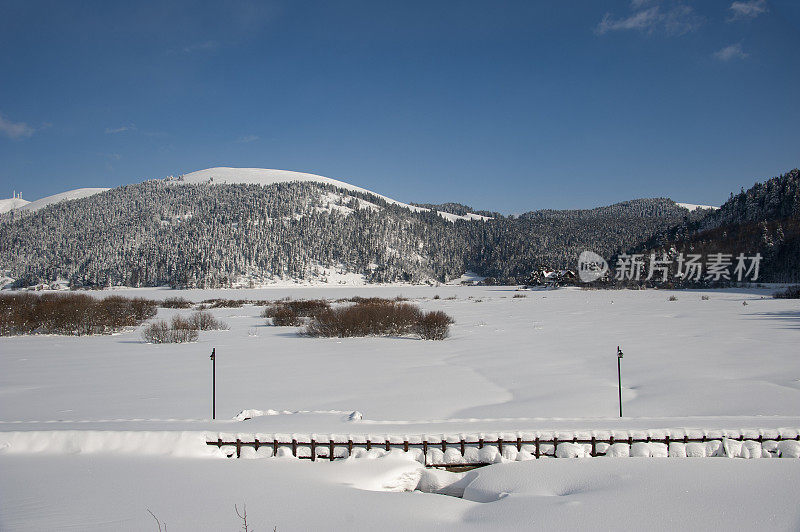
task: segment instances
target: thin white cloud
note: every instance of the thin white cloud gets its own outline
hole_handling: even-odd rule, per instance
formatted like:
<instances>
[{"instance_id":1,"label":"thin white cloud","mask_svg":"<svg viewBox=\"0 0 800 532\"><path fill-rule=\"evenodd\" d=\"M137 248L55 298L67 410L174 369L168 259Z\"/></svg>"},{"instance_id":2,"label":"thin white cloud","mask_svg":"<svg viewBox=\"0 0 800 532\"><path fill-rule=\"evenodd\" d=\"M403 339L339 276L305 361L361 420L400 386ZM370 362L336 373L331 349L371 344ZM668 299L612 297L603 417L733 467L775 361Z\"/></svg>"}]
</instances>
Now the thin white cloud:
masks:
<instances>
[{"instance_id":1,"label":"thin white cloud","mask_svg":"<svg viewBox=\"0 0 800 532\"><path fill-rule=\"evenodd\" d=\"M208 52L217 50L219 47L219 42L212 40L200 42L184 46L180 49L183 53L188 54L199 52Z\"/></svg>"},{"instance_id":2,"label":"thin white cloud","mask_svg":"<svg viewBox=\"0 0 800 532\"><path fill-rule=\"evenodd\" d=\"M610 13L606 13L601 21L598 25L595 31L598 35L602 35L611 31L626 30L638 30L643 31L653 27L658 16L659 7L654 7L639 11L627 17L615 19Z\"/></svg>"},{"instance_id":3,"label":"thin white cloud","mask_svg":"<svg viewBox=\"0 0 800 532\"><path fill-rule=\"evenodd\" d=\"M9 138L14 139L29 138L35 133L36 129L24 122L13 122L7 119L0 113L0 133L1 133Z\"/></svg>"},{"instance_id":4,"label":"thin white cloud","mask_svg":"<svg viewBox=\"0 0 800 532\"><path fill-rule=\"evenodd\" d=\"M733 21L738 20L755 18L767 11L766 0L750 0L748 1L736 1L731 4L729 8L732 13L728 21Z\"/></svg>"},{"instance_id":5,"label":"thin white cloud","mask_svg":"<svg viewBox=\"0 0 800 532\"><path fill-rule=\"evenodd\" d=\"M247 135L245 136L240 137L235 141L238 143L250 143L256 141L260 139L260 137L256 135Z\"/></svg>"},{"instance_id":6,"label":"thin white cloud","mask_svg":"<svg viewBox=\"0 0 800 532\"><path fill-rule=\"evenodd\" d=\"M702 23L702 18L694 12L693 8L687 5L672 2L662 5L656 0L632 0L631 5L633 13L624 17L616 17L610 13L606 13L594 30L597 35L603 35L613 31L620 31L631 30L649 34L659 32L669 35L682 35L694 31L699 28ZM656 4L649 7L650 4Z\"/></svg>"},{"instance_id":7,"label":"thin white cloud","mask_svg":"<svg viewBox=\"0 0 800 532\"><path fill-rule=\"evenodd\" d=\"M128 125L115 128L105 128L105 134L115 134L122 133L128 131L132 131L136 130L136 126L132 124Z\"/></svg>"},{"instance_id":8,"label":"thin white cloud","mask_svg":"<svg viewBox=\"0 0 800 532\"><path fill-rule=\"evenodd\" d=\"M728 62L734 60L746 59L750 55L744 52L740 43L736 43L725 47L712 54L714 58L724 62Z\"/></svg>"}]
</instances>

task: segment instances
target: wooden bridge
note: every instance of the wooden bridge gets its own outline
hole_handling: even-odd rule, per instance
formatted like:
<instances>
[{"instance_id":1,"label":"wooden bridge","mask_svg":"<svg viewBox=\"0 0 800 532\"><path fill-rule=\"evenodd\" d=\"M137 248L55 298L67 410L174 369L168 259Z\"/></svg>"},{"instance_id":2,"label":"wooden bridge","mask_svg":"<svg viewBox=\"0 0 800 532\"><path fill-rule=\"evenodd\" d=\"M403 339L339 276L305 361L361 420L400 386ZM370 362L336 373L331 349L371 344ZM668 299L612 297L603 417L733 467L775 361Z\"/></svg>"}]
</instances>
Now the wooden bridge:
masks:
<instances>
[{"instance_id":1,"label":"wooden bridge","mask_svg":"<svg viewBox=\"0 0 800 532\"><path fill-rule=\"evenodd\" d=\"M491 434L484 436L465 435L387 436L310 436L294 435L290 438L283 435L218 435L217 440L207 439L207 444L224 450L229 457L242 457L244 449L253 450L257 456L290 456L313 461L343 459L373 450L413 452L426 467L476 467L500 461L498 456L513 460L525 459L611 456L738 456L747 457L776 456L791 456L800 451L800 429L715 430L709 431L675 429L646 431L610 431ZM781 442L797 442L788 445Z\"/></svg>"}]
</instances>

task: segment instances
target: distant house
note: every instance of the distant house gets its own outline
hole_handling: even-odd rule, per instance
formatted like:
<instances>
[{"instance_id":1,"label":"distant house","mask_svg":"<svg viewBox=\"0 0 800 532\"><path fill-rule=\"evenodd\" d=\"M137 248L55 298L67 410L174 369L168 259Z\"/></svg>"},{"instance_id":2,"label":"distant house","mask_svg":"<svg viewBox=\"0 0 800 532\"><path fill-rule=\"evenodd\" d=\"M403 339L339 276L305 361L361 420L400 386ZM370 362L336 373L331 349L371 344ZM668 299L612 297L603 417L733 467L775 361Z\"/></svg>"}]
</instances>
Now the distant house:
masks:
<instances>
[{"instance_id":1,"label":"distant house","mask_svg":"<svg viewBox=\"0 0 800 532\"><path fill-rule=\"evenodd\" d=\"M577 278L577 276L573 270L551 270L548 268L541 268L536 270L530 275L527 285L534 286L551 286L553 287L565 284L573 284Z\"/></svg>"}]
</instances>

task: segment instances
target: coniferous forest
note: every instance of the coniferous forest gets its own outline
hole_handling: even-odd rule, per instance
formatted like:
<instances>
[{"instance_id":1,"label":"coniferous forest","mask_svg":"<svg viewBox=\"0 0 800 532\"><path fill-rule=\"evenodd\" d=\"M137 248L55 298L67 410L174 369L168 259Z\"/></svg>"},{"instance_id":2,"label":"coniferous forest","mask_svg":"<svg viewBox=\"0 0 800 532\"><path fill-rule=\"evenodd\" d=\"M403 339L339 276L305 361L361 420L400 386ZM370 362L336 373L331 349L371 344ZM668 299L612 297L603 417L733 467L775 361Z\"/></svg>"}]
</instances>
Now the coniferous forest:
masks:
<instances>
[{"instance_id":1,"label":"coniferous forest","mask_svg":"<svg viewBox=\"0 0 800 532\"><path fill-rule=\"evenodd\" d=\"M470 270L501 284L525 283L533 271L543 268L559 269L574 268L579 253L589 249L607 258L629 250L647 250L679 247L713 249L733 244L763 251L769 259L764 268L764 280L797 281L799 233L800 173L796 170L731 197L719 211L688 211L666 198L640 199L588 210L539 210L512 217L457 204L419 205L431 209L416 212L368 193L312 182L286 182L266 186L238 184L188 184L167 180L154 180L113 189L82 199L54 204L30 214L6 213L0 219L0 270L18 287L63 280L73 287L144 286L202 287L253 286L281 279L324 281L335 274L360 274L368 282L446 282ZM436 210L462 215L470 212L492 217L484 220L444 219Z\"/></svg>"}]
</instances>

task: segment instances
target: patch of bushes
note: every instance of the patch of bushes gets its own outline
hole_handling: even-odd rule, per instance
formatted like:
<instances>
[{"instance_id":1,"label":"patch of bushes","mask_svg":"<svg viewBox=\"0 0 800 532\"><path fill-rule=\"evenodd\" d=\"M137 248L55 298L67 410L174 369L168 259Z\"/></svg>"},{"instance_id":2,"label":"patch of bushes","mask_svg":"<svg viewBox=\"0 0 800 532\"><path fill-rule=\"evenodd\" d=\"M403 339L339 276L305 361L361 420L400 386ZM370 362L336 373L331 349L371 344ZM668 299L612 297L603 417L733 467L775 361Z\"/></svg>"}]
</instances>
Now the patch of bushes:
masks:
<instances>
[{"instance_id":1,"label":"patch of bushes","mask_svg":"<svg viewBox=\"0 0 800 532\"><path fill-rule=\"evenodd\" d=\"M194 313L190 316L189 321L195 330L226 330L229 328L227 324L213 317L213 315L207 312L199 311Z\"/></svg>"},{"instance_id":2,"label":"patch of bushes","mask_svg":"<svg viewBox=\"0 0 800 532\"><path fill-rule=\"evenodd\" d=\"M675 295L671 295L668 299L668 301L677 301L678 299Z\"/></svg>"},{"instance_id":3,"label":"patch of bushes","mask_svg":"<svg viewBox=\"0 0 800 532\"><path fill-rule=\"evenodd\" d=\"M240 300L226 299L219 298L217 299L209 299L202 302L206 308L240 308L249 301L244 300Z\"/></svg>"},{"instance_id":4,"label":"patch of bushes","mask_svg":"<svg viewBox=\"0 0 800 532\"><path fill-rule=\"evenodd\" d=\"M126 298L119 296L111 296L101 299L84 294L51 294L37 295L29 293L0 294L0 335L47 334L79 335L108 334L129 326L136 326L146 320L155 316L157 303L143 298Z\"/></svg>"},{"instance_id":5,"label":"patch of bushes","mask_svg":"<svg viewBox=\"0 0 800 532\"><path fill-rule=\"evenodd\" d=\"M272 324L276 326L298 326L302 325L304 321L302 316L298 315L296 311L289 307L281 307L275 311L272 317Z\"/></svg>"},{"instance_id":6,"label":"patch of bushes","mask_svg":"<svg viewBox=\"0 0 800 532\"><path fill-rule=\"evenodd\" d=\"M800 299L800 285L794 285L789 287L782 291L774 293L772 297L779 299Z\"/></svg>"},{"instance_id":7,"label":"patch of bushes","mask_svg":"<svg viewBox=\"0 0 800 532\"><path fill-rule=\"evenodd\" d=\"M260 315L264 318L272 318L272 324L278 326L299 326L304 322L303 318L311 317L325 311L330 310L330 304L325 300L283 300L272 303L265 308Z\"/></svg>"},{"instance_id":8,"label":"patch of bushes","mask_svg":"<svg viewBox=\"0 0 800 532\"><path fill-rule=\"evenodd\" d=\"M168 343L184 343L197 341L199 335L198 330L211 330L228 329L227 325L217 320L209 313L200 311L193 314L187 319L178 315L173 316L169 323L163 319L152 323L146 327L142 334L144 340L149 343L159 344Z\"/></svg>"},{"instance_id":9,"label":"patch of bushes","mask_svg":"<svg viewBox=\"0 0 800 532\"><path fill-rule=\"evenodd\" d=\"M513 295L512 299L526 298L528 296L525 294L517 294Z\"/></svg>"},{"instance_id":10,"label":"patch of bushes","mask_svg":"<svg viewBox=\"0 0 800 532\"><path fill-rule=\"evenodd\" d=\"M160 304L161 308L184 309L192 308L194 304L190 301L184 298L180 297L171 297L163 300Z\"/></svg>"},{"instance_id":11,"label":"patch of bushes","mask_svg":"<svg viewBox=\"0 0 800 532\"><path fill-rule=\"evenodd\" d=\"M172 343L184 343L197 341L199 335L198 330L193 328L191 323L187 320L176 315L174 316L169 324L165 320L160 320L152 323L146 327L143 333L143 338L146 342L155 344Z\"/></svg>"},{"instance_id":12,"label":"patch of bushes","mask_svg":"<svg viewBox=\"0 0 800 532\"><path fill-rule=\"evenodd\" d=\"M371 298L348 306L325 310L312 317L302 334L314 337L398 336L414 334L423 339L442 340L449 335L449 325L453 323L452 319L441 311L425 313L414 305L386 300L375 301Z\"/></svg>"}]
</instances>

